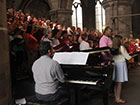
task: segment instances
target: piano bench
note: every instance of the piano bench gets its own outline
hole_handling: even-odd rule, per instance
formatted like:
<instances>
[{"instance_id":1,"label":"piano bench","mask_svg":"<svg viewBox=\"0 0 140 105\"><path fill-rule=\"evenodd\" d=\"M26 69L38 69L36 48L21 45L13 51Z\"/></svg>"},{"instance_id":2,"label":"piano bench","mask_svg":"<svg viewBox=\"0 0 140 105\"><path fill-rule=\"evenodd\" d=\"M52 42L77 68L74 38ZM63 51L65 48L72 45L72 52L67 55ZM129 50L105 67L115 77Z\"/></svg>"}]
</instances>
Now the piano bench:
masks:
<instances>
[{"instance_id":1,"label":"piano bench","mask_svg":"<svg viewBox=\"0 0 140 105\"><path fill-rule=\"evenodd\" d=\"M28 101L27 104L28 105L69 105L69 99L67 98L62 98L62 99L54 101L46 101L36 100L33 102Z\"/></svg>"}]
</instances>

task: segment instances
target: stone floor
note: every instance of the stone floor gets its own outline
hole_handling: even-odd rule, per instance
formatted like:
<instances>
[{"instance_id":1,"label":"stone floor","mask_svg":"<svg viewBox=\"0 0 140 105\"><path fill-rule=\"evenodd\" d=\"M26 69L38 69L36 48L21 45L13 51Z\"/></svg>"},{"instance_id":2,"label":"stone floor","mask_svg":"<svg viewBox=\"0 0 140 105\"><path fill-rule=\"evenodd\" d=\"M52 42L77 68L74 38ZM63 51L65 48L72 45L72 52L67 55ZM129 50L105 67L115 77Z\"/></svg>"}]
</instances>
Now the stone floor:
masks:
<instances>
[{"instance_id":1,"label":"stone floor","mask_svg":"<svg viewBox=\"0 0 140 105\"><path fill-rule=\"evenodd\" d=\"M140 80L140 66L137 66L135 69L129 70L129 80L128 82L123 84L122 97L122 98L127 100L128 102L124 105L140 105L140 82L139 84ZM80 105L103 105L102 100L100 97L94 97L93 95L93 98L89 100L82 100L82 104ZM22 89L23 92L21 94L28 93L29 93L28 96L29 94L30 96L30 91L32 91L31 94L33 93L33 89L29 90L26 92L24 92L25 91L27 87L33 87L33 85L31 81L25 82L26 81L21 81L24 83L18 84L22 87L23 91ZM119 105L114 102L114 98L110 97L109 98L109 105Z\"/></svg>"},{"instance_id":2,"label":"stone floor","mask_svg":"<svg viewBox=\"0 0 140 105\"><path fill-rule=\"evenodd\" d=\"M140 82L139 84L140 80L140 66L139 66L134 69L129 71L129 82L125 84L124 83L123 90L123 95L124 99L128 100L128 103L124 104L127 105L140 105Z\"/></svg>"}]
</instances>

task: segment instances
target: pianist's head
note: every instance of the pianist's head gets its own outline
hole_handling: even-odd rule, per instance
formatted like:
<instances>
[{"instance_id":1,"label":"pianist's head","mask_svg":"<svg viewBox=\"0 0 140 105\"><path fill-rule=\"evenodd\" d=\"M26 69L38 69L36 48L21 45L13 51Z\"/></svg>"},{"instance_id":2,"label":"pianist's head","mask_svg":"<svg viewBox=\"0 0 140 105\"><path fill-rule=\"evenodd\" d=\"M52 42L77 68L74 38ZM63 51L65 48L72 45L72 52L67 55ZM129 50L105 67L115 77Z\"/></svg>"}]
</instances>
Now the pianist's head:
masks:
<instances>
[{"instance_id":1,"label":"pianist's head","mask_svg":"<svg viewBox=\"0 0 140 105\"><path fill-rule=\"evenodd\" d=\"M39 45L39 51L41 56L46 55L51 56L52 52L52 48L50 44L50 42L45 41L43 42Z\"/></svg>"}]
</instances>

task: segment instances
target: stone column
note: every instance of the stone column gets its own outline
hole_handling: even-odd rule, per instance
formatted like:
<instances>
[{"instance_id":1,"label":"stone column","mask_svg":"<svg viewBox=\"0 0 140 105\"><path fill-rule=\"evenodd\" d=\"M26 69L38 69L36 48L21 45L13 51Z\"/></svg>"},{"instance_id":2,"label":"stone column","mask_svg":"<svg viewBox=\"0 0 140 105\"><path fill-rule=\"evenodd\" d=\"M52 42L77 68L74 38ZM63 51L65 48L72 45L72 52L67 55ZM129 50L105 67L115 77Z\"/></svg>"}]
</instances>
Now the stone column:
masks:
<instances>
[{"instance_id":1,"label":"stone column","mask_svg":"<svg viewBox=\"0 0 140 105\"><path fill-rule=\"evenodd\" d=\"M88 27L86 28L92 29L92 28L96 29L95 13L95 5L96 5L94 0L81 0L82 4L83 18L83 27Z\"/></svg>"},{"instance_id":2,"label":"stone column","mask_svg":"<svg viewBox=\"0 0 140 105\"><path fill-rule=\"evenodd\" d=\"M140 31L139 27L140 19L140 15L135 15L137 16L133 16L132 19L132 28L134 37L139 38L140 36ZM133 0L132 5L133 5L132 10L132 14L140 14L140 0Z\"/></svg>"},{"instance_id":3,"label":"stone column","mask_svg":"<svg viewBox=\"0 0 140 105\"><path fill-rule=\"evenodd\" d=\"M15 4L15 0L6 0L6 4L7 8L14 8Z\"/></svg>"},{"instance_id":4,"label":"stone column","mask_svg":"<svg viewBox=\"0 0 140 105\"><path fill-rule=\"evenodd\" d=\"M112 26L114 33L115 34L119 34L125 37L128 37L129 35L132 31L132 23L131 16L127 16L125 15L131 14L131 4L130 0L104 0L102 6L103 4L104 10L105 8L106 22L106 26Z\"/></svg>"},{"instance_id":5,"label":"stone column","mask_svg":"<svg viewBox=\"0 0 140 105\"><path fill-rule=\"evenodd\" d=\"M11 89L10 74L9 58L8 38L7 29L6 13L6 0L0 0L0 105L10 105L11 99L11 91L10 87Z\"/></svg>"},{"instance_id":6,"label":"stone column","mask_svg":"<svg viewBox=\"0 0 140 105\"><path fill-rule=\"evenodd\" d=\"M61 25L70 26L72 25L72 10L66 9L62 9L64 8L55 10L54 9L50 11L49 16L50 14L50 17L53 22L58 21Z\"/></svg>"}]
</instances>

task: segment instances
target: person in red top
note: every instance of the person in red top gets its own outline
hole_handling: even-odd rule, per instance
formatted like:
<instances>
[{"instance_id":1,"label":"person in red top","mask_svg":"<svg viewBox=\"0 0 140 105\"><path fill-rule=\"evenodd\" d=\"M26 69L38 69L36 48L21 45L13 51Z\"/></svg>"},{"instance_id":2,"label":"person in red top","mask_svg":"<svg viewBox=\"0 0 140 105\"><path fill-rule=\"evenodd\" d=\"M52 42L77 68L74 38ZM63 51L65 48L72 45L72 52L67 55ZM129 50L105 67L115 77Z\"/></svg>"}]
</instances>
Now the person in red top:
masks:
<instances>
[{"instance_id":1,"label":"person in red top","mask_svg":"<svg viewBox=\"0 0 140 105\"><path fill-rule=\"evenodd\" d=\"M60 43L61 43L65 42L63 41L69 38L68 37L67 31L63 30L65 31L62 31L62 33L60 37L60 41L59 39Z\"/></svg>"},{"instance_id":2,"label":"person in red top","mask_svg":"<svg viewBox=\"0 0 140 105\"><path fill-rule=\"evenodd\" d=\"M129 54L133 54L136 50L135 41L133 39L130 43L129 48L128 46L128 50Z\"/></svg>"},{"instance_id":3,"label":"person in red top","mask_svg":"<svg viewBox=\"0 0 140 105\"><path fill-rule=\"evenodd\" d=\"M27 54L27 72L29 72L30 74L31 70L31 66L34 61L35 61L38 56L38 42L36 38L31 34L32 32L32 28L33 27L29 26L28 25L27 30L24 36L25 46L25 47Z\"/></svg>"},{"instance_id":4,"label":"person in red top","mask_svg":"<svg viewBox=\"0 0 140 105\"><path fill-rule=\"evenodd\" d=\"M35 37L28 33L27 32L24 36L26 47L27 45L28 50L37 51L38 51L38 43L36 42L38 42L36 38Z\"/></svg>"},{"instance_id":5,"label":"person in red top","mask_svg":"<svg viewBox=\"0 0 140 105\"><path fill-rule=\"evenodd\" d=\"M130 43L129 41L130 44L128 48L128 53L132 55L134 55L135 54L135 55L135 57L131 59L128 61L129 65L128 64L128 69L130 69L134 67L138 64L138 57L135 53L137 48L135 44L135 41L133 40L132 39Z\"/></svg>"},{"instance_id":6,"label":"person in red top","mask_svg":"<svg viewBox=\"0 0 140 105\"><path fill-rule=\"evenodd\" d=\"M65 39L64 42L61 43L55 47L53 49L60 52L71 52L73 47L74 46L70 46L70 41L67 39Z\"/></svg>"}]
</instances>

